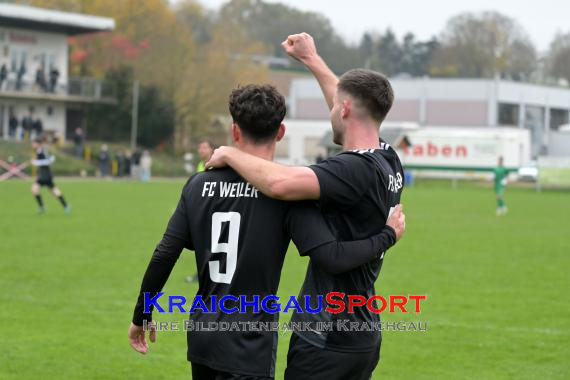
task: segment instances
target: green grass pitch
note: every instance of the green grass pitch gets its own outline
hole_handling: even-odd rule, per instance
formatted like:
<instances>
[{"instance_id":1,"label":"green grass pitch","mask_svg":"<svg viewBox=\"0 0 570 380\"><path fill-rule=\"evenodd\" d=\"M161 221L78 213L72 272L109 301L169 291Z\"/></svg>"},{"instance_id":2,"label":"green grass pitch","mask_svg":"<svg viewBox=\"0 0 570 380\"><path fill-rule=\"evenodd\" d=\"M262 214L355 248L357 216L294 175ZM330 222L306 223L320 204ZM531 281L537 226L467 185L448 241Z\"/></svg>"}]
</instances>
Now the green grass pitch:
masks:
<instances>
[{"instance_id":1,"label":"green grass pitch","mask_svg":"<svg viewBox=\"0 0 570 380\"><path fill-rule=\"evenodd\" d=\"M382 359L373 378L385 379L570 379L570 298L570 194L554 192L536 193L530 190L508 189L506 198L511 212L506 217L496 218L494 195L489 188L462 184L454 191L449 184L420 184L405 191L404 200L408 229L405 239L388 253L377 287L378 294L428 294L420 314L383 314L384 321L427 321L427 332L384 332ZM144 184L123 182L61 182L60 186L73 206L73 215L65 216L57 202L44 191L47 213L41 216L35 214L36 206L29 191L30 183L14 181L0 184L0 347L0 379L64 379L189 379L191 371L185 357L185 332L162 332L146 357L129 348L126 336L132 310L144 269L178 199L183 181ZM307 260L298 257L293 246L287 257L279 291L280 296L296 295L303 279ZM184 276L195 271L193 254L185 250L165 289L168 294L194 295L198 286L184 283ZM289 335L280 336L276 378L282 378ZM157 317L163 321L182 321L187 316L177 314Z\"/></svg>"}]
</instances>

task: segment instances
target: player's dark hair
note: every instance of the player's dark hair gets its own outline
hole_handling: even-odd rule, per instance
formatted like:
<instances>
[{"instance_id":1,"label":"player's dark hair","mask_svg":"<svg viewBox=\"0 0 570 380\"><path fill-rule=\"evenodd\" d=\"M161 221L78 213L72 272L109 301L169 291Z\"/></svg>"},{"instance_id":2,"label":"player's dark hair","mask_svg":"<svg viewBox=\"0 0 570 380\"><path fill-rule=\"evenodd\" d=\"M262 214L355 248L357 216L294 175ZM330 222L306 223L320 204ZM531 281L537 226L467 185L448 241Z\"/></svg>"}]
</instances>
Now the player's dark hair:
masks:
<instances>
[{"instance_id":1,"label":"player's dark hair","mask_svg":"<svg viewBox=\"0 0 570 380\"><path fill-rule=\"evenodd\" d=\"M350 95L368 112L371 118L379 123L383 121L391 108L394 100L394 95L392 87L388 79L380 73L364 69L353 69L342 75L339 80L338 89Z\"/></svg>"},{"instance_id":2,"label":"player's dark hair","mask_svg":"<svg viewBox=\"0 0 570 380\"><path fill-rule=\"evenodd\" d=\"M241 86L232 91L229 97L229 110L234 122L238 125L246 137L252 140L256 143L265 143L275 138L286 113L285 98L277 90L274 86L266 84L262 85L249 84L251 85Z\"/></svg>"},{"instance_id":3,"label":"player's dark hair","mask_svg":"<svg viewBox=\"0 0 570 380\"><path fill-rule=\"evenodd\" d=\"M43 144L44 140L43 136L38 136L33 139L33 142L39 144Z\"/></svg>"}]
</instances>

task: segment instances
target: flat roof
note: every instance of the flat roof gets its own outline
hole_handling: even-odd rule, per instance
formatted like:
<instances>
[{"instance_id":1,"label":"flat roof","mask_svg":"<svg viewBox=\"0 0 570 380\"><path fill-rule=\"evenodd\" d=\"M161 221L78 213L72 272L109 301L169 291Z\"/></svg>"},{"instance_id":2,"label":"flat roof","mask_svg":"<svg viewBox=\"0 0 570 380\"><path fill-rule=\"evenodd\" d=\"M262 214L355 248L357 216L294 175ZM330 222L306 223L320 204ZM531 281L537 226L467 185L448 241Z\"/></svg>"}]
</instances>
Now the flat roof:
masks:
<instances>
[{"instance_id":1,"label":"flat roof","mask_svg":"<svg viewBox=\"0 0 570 380\"><path fill-rule=\"evenodd\" d=\"M115 21L111 18L51 10L27 6L0 3L0 26L5 27L12 27L33 30L65 34L71 36L86 33L105 31L112 31L115 27Z\"/></svg>"},{"instance_id":2,"label":"flat roof","mask_svg":"<svg viewBox=\"0 0 570 380\"><path fill-rule=\"evenodd\" d=\"M396 102L404 100L419 100L468 101L485 102L489 101L506 103L545 106L552 108L570 109L570 88L505 80L469 78L427 78L394 78L390 80L394 89ZM292 81L289 98L292 103L293 111L302 108L296 102L307 102L318 99L320 109L313 109L315 113L328 113L322 94L322 90L315 78L296 78ZM311 104L312 108L316 104Z\"/></svg>"}]
</instances>

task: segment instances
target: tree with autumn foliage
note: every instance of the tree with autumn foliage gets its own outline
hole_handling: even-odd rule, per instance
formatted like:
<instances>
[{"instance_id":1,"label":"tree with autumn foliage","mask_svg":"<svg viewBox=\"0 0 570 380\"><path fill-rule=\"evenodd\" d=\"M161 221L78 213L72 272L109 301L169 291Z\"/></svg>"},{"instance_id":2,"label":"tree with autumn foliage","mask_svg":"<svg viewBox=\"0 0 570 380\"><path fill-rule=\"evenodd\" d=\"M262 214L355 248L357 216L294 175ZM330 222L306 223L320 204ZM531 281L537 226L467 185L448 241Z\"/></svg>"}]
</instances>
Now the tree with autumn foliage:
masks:
<instances>
[{"instance_id":1,"label":"tree with autumn foliage","mask_svg":"<svg viewBox=\"0 0 570 380\"><path fill-rule=\"evenodd\" d=\"M196 57L190 62L180 79L180 84L176 90L175 101L177 111L177 133L176 140L180 148L186 146L191 141L201 135L205 135L215 116L228 114L228 96L232 89L237 85L255 82L260 83L268 80L268 69L252 63L251 56L264 53L264 46L260 43L252 42L243 29L236 28L222 17L214 23L207 43L199 45Z\"/></svg>"}]
</instances>

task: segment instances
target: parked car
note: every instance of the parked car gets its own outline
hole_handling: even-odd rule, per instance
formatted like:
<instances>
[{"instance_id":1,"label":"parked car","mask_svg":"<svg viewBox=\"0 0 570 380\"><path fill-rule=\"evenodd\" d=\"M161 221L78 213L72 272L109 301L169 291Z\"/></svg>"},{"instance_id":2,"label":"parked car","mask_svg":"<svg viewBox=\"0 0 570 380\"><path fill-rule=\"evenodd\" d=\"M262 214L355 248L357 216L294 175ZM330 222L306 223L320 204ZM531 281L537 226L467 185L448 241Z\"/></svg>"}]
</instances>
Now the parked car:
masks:
<instances>
[{"instance_id":1,"label":"parked car","mask_svg":"<svg viewBox=\"0 0 570 380\"><path fill-rule=\"evenodd\" d=\"M521 166L518 170L518 179L521 181L532 182L536 182L538 178L538 171L537 162L535 161L531 161L525 165Z\"/></svg>"}]
</instances>

